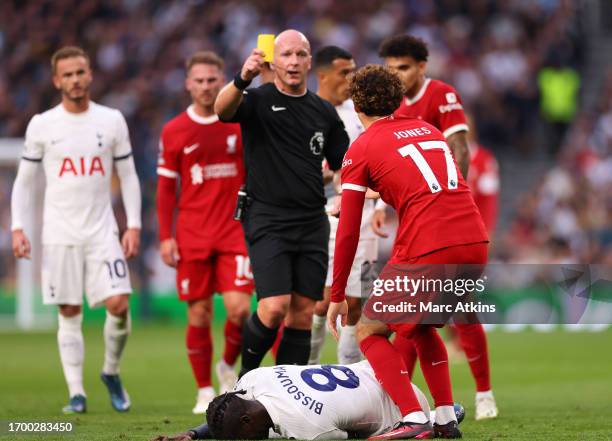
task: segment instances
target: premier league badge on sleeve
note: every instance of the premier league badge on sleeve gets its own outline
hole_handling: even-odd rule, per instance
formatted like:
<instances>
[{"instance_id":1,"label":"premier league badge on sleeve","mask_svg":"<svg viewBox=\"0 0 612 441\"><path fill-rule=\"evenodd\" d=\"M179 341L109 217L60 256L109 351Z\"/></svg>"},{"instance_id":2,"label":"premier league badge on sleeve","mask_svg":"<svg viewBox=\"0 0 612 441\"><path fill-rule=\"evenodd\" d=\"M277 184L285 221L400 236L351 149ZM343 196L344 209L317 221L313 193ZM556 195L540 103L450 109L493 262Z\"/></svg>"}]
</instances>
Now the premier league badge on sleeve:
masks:
<instances>
[{"instance_id":1,"label":"premier league badge on sleeve","mask_svg":"<svg viewBox=\"0 0 612 441\"><path fill-rule=\"evenodd\" d=\"M318 156L322 154L324 146L324 136L322 131L316 131L310 140L310 149L313 154L313 155Z\"/></svg>"}]
</instances>

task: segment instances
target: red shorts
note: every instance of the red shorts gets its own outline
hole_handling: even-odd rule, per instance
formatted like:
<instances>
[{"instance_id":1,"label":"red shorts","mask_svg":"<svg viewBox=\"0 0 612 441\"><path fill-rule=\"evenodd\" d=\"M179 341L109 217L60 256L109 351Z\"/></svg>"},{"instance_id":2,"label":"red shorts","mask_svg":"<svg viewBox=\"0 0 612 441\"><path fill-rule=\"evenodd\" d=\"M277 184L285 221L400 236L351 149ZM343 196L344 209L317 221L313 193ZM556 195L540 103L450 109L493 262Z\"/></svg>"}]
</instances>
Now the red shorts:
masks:
<instances>
[{"instance_id":1,"label":"red shorts","mask_svg":"<svg viewBox=\"0 0 612 441\"><path fill-rule=\"evenodd\" d=\"M475 272L469 276L476 278L480 277L486 265L488 258L488 242L481 242L469 244L453 246L445 248L411 259L406 262L393 262L392 258L389 263L398 265L405 264L409 265L426 264L434 265L439 264L448 264L469 265L470 269ZM409 338L418 326L429 326L416 323L387 323L390 330ZM440 328L443 324L433 325ZM483 269L479 270L480 265Z\"/></svg>"},{"instance_id":2,"label":"red shorts","mask_svg":"<svg viewBox=\"0 0 612 441\"><path fill-rule=\"evenodd\" d=\"M387 264L486 264L488 259L488 242L479 242L470 244L456 245L433 251L427 254L415 257L406 261L399 262L392 257Z\"/></svg>"},{"instance_id":3,"label":"red shorts","mask_svg":"<svg viewBox=\"0 0 612 441\"><path fill-rule=\"evenodd\" d=\"M254 289L253 275L251 270L249 256L240 254L225 253L221 254L214 254L208 258L184 261L179 259L176 276L177 290L180 300L185 301L191 301L209 298L216 292L238 291L248 293L252 293Z\"/></svg>"}]
</instances>

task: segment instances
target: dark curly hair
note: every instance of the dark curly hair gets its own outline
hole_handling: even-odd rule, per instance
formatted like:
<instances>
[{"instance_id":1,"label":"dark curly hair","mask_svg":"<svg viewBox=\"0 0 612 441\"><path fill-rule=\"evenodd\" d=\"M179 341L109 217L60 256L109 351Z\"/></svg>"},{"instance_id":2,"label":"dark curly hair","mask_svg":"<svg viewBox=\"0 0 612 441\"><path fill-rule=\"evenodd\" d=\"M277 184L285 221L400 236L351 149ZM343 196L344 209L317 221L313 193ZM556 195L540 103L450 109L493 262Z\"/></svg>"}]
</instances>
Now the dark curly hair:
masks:
<instances>
[{"instance_id":1,"label":"dark curly hair","mask_svg":"<svg viewBox=\"0 0 612 441\"><path fill-rule=\"evenodd\" d=\"M399 77L387 68L380 65L369 64L359 69L351 79L349 88L350 94L355 106L356 110L363 113L368 116L386 116L391 114L400 106L404 93L403 86Z\"/></svg>"},{"instance_id":2,"label":"dark curly hair","mask_svg":"<svg viewBox=\"0 0 612 441\"><path fill-rule=\"evenodd\" d=\"M400 57L409 56L413 58L417 61L427 61L428 57L428 50L426 44L422 39L409 35L397 35L386 39L382 42L379 48L379 55L381 58L392 57Z\"/></svg>"},{"instance_id":3,"label":"dark curly hair","mask_svg":"<svg viewBox=\"0 0 612 441\"><path fill-rule=\"evenodd\" d=\"M243 399L239 398L237 394L243 394L246 392L241 390L236 392L229 392L219 396L212 400L207 409L206 414L207 422L211 433L215 439L242 439L239 432L240 426L240 417L243 413L244 407Z\"/></svg>"}]
</instances>

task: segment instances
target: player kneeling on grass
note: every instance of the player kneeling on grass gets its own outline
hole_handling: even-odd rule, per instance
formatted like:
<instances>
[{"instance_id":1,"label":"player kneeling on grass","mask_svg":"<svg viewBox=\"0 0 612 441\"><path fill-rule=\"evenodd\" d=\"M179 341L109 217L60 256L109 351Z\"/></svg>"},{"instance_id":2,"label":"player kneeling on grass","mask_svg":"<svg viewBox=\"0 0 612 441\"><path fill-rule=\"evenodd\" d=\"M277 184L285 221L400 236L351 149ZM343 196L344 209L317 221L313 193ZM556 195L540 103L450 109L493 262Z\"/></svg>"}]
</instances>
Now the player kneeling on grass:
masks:
<instances>
[{"instance_id":1,"label":"player kneeling on grass","mask_svg":"<svg viewBox=\"0 0 612 441\"><path fill-rule=\"evenodd\" d=\"M31 245L24 231L24 222L29 211L35 209L28 204L40 163L46 176L42 240L42 287L44 304L59 305L58 343L61 361L70 396L70 403L63 409L64 413L85 413L86 397L83 385L84 342L81 327L83 294L85 290L90 307L105 306L107 311L104 328L105 354L101 377L109 391L113 408L121 413L130 409L130 400L119 378L119 362L130 331L128 296L131 288L126 259L136 255L139 247L141 197L139 182L134 165L127 124L120 111L91 102L88 91L92 80L89 58L81 48L65 47L55 53L51 60L54 86L62 93L61 103L49 110L33 117L26 130L25 147L12 193L12 238L14 255L18 258L29 258ZM111 202L111 180L113 165L121 182L121 191L127 217L128 228L121 241Z\"/></svg>"},{"instance_id":2,"label":"player kneeling on grass","mask_svg":"<svg viewBox=\"0 0 612 441\"><path fill-rule=\"evenodd\" d=\"M195 439L246 439L291 438L307 440L365 438L387 432L401 417L400 410L381 386L368 362L363 362L347 365L320 365L306 366L284 365L258 368L245 374L237 383L234 391L217 397L209 406L207 412L207 423L181 434L155 437L152 441L181 441ZM433 420L434 416L424 395L417 386L411 385L425 415ZM457 418L460 422L464 416L463 406L455 404Z\"/></svg>"}]
</instances>

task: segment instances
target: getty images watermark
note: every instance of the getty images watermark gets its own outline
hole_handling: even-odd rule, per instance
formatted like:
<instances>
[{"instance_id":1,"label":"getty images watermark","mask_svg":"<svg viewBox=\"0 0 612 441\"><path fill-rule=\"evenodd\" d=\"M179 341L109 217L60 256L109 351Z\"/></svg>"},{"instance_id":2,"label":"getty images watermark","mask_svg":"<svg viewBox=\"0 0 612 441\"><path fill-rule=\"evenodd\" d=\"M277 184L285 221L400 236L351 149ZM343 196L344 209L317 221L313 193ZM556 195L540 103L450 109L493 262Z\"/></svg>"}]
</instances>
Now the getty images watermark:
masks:
<instances>
[{"instance_id":1,"label":"getty images watermark","mask_svg":"<svg viewBox=\"0 0 612 441\"><path fill-rule=\"evenodd\" d=\"M441 325L448 323L521 324L612 324L612 266L600 264L510 264L494 263L486 266L480 265L389 265L364 272L362 279L363 314L364 320L374 320L389 323L415 323Z\"/></svg>"},{"instance_id":2,"label":"getty images watermark","mask_svg":"<svg viewBox=\"0 0 612 441\"><path fill-rule=\"evenodd\" d=\"M443 295L451 295L460 298L468 294L481 294L485 292L486 276L474 280L461 278L453 279L431 279L424 276L415 279L405 275L403 276L396 275L393 279L377 279L373 281L371 305L372 310L377 313L464 313L495 312L496 305L485 304L481 302L435 302ZM411 300L400 300L399 303L390 302L389 294L399 296L408 296ZM416 302L412 299L420 295L425 297Z\"/></svg>"}]
</instances>

